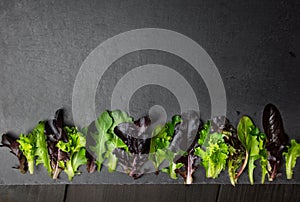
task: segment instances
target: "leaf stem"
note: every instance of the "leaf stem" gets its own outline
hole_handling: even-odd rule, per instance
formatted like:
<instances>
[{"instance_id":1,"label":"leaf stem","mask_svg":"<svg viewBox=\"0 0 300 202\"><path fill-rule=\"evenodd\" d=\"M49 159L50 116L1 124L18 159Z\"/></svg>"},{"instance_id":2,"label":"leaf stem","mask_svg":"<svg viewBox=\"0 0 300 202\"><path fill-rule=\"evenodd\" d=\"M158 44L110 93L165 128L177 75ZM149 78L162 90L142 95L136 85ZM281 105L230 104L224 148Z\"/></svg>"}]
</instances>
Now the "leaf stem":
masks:
<instances>
[{"instance_id":1,"label":"leaf stem","mask_svg":"<svg viewBox=\"0 0 300 202\"><path fill-rule=\"evenodd\" d=\"M246 167L248 162L249 154L247 150L246 153L245 159L241 168L237 174L236 173L235 179L238 179L239 177L242 173Z\"/></svg>"}]
</instances>

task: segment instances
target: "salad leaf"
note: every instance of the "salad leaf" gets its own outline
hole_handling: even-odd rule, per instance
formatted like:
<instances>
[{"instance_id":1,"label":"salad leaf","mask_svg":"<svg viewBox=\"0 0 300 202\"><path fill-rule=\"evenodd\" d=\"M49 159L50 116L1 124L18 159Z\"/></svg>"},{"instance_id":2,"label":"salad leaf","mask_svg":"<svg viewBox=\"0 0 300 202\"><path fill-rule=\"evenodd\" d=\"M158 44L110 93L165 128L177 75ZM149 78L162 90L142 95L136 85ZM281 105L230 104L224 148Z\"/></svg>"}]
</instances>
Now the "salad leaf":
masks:
<instances>
[{"instance_id":1,"label":"salad leaf","mask_svg":"<svg viewBox=\"0 0 300 202\"><path fill-rule=\"evenodd\" d=\"M118 124L126 122L127 123L132 123L132 118L126 113L119 110L116 110L111 112L107 111L103 112L95 122L96 131L91 127L88 128L89 132L96 143L96 145L89 147L95 156L98 171L100 171L103 163L107 160L107 164L109 172L115 171L117 163L117 156L113 153L115 149L120 148L124 149L128 151L127 145L115 134L114 129Z\"/></svg>"},{"instance_id":2,"label":"salad leaf","mask_svg":"<svg viewBox=\"0 0 300 202\"><path fill-rule=\"evenodd\" d=\"M169 176L173 179L178 179L176 170L177 171L183 167L185 165L182 163L175 163L174 160L177 154L178 155L183 155L183 152L182 154L178 153L175 153L168 149L163 149L165 150L158 149L156 153L157 153L158 157L159 156L163 159L168 161L168 167L162 168L162 172L169 174Z\"/></svg>"},{"instance_id":3,"label":"salad leaf","mask_svg":"<svg viewBox=\"0 0 300 202\"><path fill-rule=\"evenodd\" d=\"M181 155L181 157L176 161L175 166L173 163L171 168L168 169L171 170L175 168L177 168L175 171L181 175L181 177L183 177L185 185L186 184L192 184L193 180L193 174L196 170L197 168L196 163L196 159L197 161L198 157L199 156L195 155L195 150L193 146L192 148L188 150L189 151L184 154L186 155Z\"/></svg>"},{"instance_id":4,"label":"salad leaf","mask_svg":"<svg viewBox=\"0 0 300 202\"><path fill-rule=\"evenodd\" d=\"M267 171L265 160L266 162L266 149L265 151L266 138L265 134L260 132L260 131L253 123L251 119L247 116L243 116L240 121L238 125L238 137L242 144L246 150L246 156L243 165L243 169L242 167L243 170L248 163L248 176L251 184L255 183L254 182L253 173L256 166L255 166L254 162L259 159L261 159L261 161L260 161L263 173L262 174L262 183L264 183L264 179L266 174L266 169Z\"/></svg>"},{"instance_id":5,"label":"salad leaf","mask_svg":"<svg viewBox=\"0 0 300 202\"><path fill-rule=\"evenodd\" d=\"M57 147L62 151L70 154L70 159L65 162L65 165L60 165L60 167L63 167L70 181L71 181L76 173L79 166L87 163L86 152L85 146L86 144L86 140L82 133L81 133L74 127L70 128L65 126L64 130L66 131L68 138L68 142L64 142L61 140L57 143Z\"/></svg>"},{"instance_id":6,"label":"salad leaf","mask_svg":"<svg viewBox=\"0 0 300 202\"><path fill-rule=\"evenodd\" d=\"M96 145L94 146L90 146L91 151L95 152L96 158L96 162L98 170L99 172L105 159L104 156L107 150L106 149L107 136L106 135L111 126L112 126L113 120L109 114L108 111L104 111L95 122L95 124L97 129L97 133L92 133L92 136L96 142Z\"/></svg>"},{"instance_id":7,"label":"salad leaf","mask_svg":"<svg viewBox=\"0 0 300 202\"><path fill-rule=\"evenodd\" d=\"M67 142L68 140L66 132L63 130L64 124L63 109L60 109L55 112L55 115L53 120L51 120L47 121L45 124L45 133L47 137L47 140L49 140L52 142L56 142L60 140Z\"/></svg>"},{"instance_id":8,"label":"salad leaf","mask_svg":"<svg viewBox=\"0 0 300 202\"><path fill-rule=\"evenodd\" d=\"M232 183L236 183L236 180L232 180L235 178L235 170L239 167L239 163L234 154L238 148L237 147L235 136L235 130L228 120L223 116L219 117L215 117L210 121L208 121L200 132L200 136L198 140L199 147L195 148L195 154L201 158L201 164L206 170L206 177L213 178L217 178L222 171L226 168L226 163L228 159L228 170L230 178Z\"/></svg>"},{"instance_id":9,"label":"salad leaf","mask_svg":"<svg viewBox=\"0 0 300 202\"><path fill-rule=\"evenodd\" d=\"M283 160L282 153L286 151L289 139L284 130L282 119L279 110L273 104L269 104L265 106L263 113L263 127L267 137L267 141L266 148L268 152L268 161L270 165L269 175L269 180L271 181L275 179L280 168Z\"/></svg>"},{"instance_id":10,"label":"salad leaf","mask_svg":"<svg viewBox=\"0 0 300 202\"><path fill-rule=\"evenodd\" d=\"M195 155L199 156L202 159L201 164L206 170L206 177L211 178L217 178L222 170L224 170L226 166L226 161L228 157L229 152L228 150L228 146L226 145L222 134L216 132L214 133L209 135L206 148L204 149L198 146L195 150Z\"/></svg>"},{"instance_id":11,"label":"salad leaf","mask_svg":"<svg viewBox=\"0 0 300 202\"><path fill-rule=\"evenodd\" d=\"M97 167L95 161L96 161L94 157L87 151L86 150L87 165L87 167L86 165L88 173L92 173L96 171L97 169Z\"/></svg>"},{"instance_id":12,"label":"salad leaf","mask_svg":"<svg viewBox=\"0 0 300 202\"><path fill-rule=\"evenodd\" d=\"M50 158L48 152L46 138L46 136L44 132L45 128L45 123L43 122L41 122L37 125L36 130L36 149L35 156L37 156L36 163L36 165L43 164L44 166L47 170L49 175L51 175L52 167L51 169Z\"/></svg>"},{"instance_id":13,"label":"salad leaf","mask_svg":"<svg viewBox=\"0 0 300 202\"><path fill-rule=\"evenodd\" d=\"M107 141L106 143L107 147L107 151L105 155L107 159L107 164L109 172L111 172L115 171L117 164L117 158L115 154L113 153L115 149L120 148L118 149L123 149L128 152L128 148L127 146L120 137L118 137L114 131L114 130L119 124L124 123L132 123L133 121L132 117L130 117L127 113L120 110L115 110L110 112L110 116L112 117L113 121L113 123L109 131L106 135L107 137Z\"/></svg>"},{"instance_id":14,"label":"salad leaf","mask_svg":"<svg viewBox=\"0 0 300 202\"><path fill-rule=\"evenodd\" d=\"M132 117L130 117L127 113L120 110L115 110L110 112L110 116L112 117L113 121L112 127L109 129L109 133L108 138L109 142L113 144L115 148L122 148L128 151L128 148L126 144L116 135L114 131L115 127L122 123L132 123L133 121Z\"/></svg>"},{"instance_id":15,"label":"salad leaf","mask_svg":"<svg viewBox=\"0 0 300 202\"><path fill-rule=\"evenodd\" d=\"M239 175L242 171L240 170L237 174L237 170L241 167L243 163L243 159L245 158L245 149L242 145L238 138L236 129L233 126L228 119L224 116L218 116L213 118L211 122L207 123L204 130L201 135L202 136L206 137L209 132L209 128L210 129L210 133L219 133L223 135L224 142L225 142L228 147L228 160L227 158L228 173L231 183L234 186L237 182ZM200 138L199 140L201 145L204 143ZM203 142L202 144L201 141Z\"/></svg>"},{"instance_id":16,"label":"salad leaf","mask_svg":"<svg viewBox=\"0 0 300 202\"><path fill-rule=\"evenodd\" d=\"M212 121L212 128L211 132L218 132L223 134L223 138L228 147L228 157L227 161L228 173L230 181L234 187L237 182L239 176L243 171L241 167L245 158L246 153L245 149L238 138L236 129L233 126L227 118L223 116L219 116L221 117L214 117ZM237 173L238 169L241 169L238 171Z\"/></svg>"},{"instance_id":17,"label":"salad leaf","mask_svg":"<svg viewBox=\"0 0 300 202\"><path fill-rule=\"evenodd\" d=\"M17 139L12 136L8 134L3 134L2 137L1 143L0 147L7 147L9 148L11 153L17 157L19 161L19 165L15 166L17 167L12 167L18 169L19 169L22 174L24 174L27 172L28 168L28 166L26 158L23 154L21 150L19 149L19 145L20 145L17 141Z\"/></svg>"},{"instance_id":18,"label":"salad leaf","mask_svg":"<svg viewBox=\"0 0 300 202\"><path fill-rule=\"evenodd\" d=\"M179 167L181 168L174 170L181 175L184 179L185 184L191 184L193 181L193 174L197 168L196 161L199 157L194 154L197 144L198 134L199 129L202 128L202 123L199 116L198 112L194 111L187 111L189 112L182 113L181 117L182 121L178 125L178 127L175 127L175 132L173 140L169 147L172 152L177 154L181 154L175 162L177 165L172 167ZM181 153L184 152L184 155Z\"/></svg>"},{"instance_id":19,"label":"salad leaf","mask_svg":"<svg viewBox=\"0 0 300 202\"><path fill-rule=\"evenodd\" d=\"M66 133L64 129L63 128L64 122L63 115L63 111L64 110L60 109L56 111L54 119L49 121L45 122L45 131L44 131L47 138L46 141L47 141L48 153L50 158L50 162L52 173L51 171L52 177L53 179L57 179L60 173L64 168L65 167L61 167L65 164L63 162L69 161L70 157L69 153L67 153L61 150L56 146L59 141L68 142L68 138Z\"/></svg>"},{"instance_id":20,"label":"salad leaf","mask_svg":"<svg viewBox=\"0 0 300 202\"><path fill-rule=\"evenodd\" d=\"M148 161L148 156L150 149L150 142L151 140L145 132L150 125L152 121L147 117L143 117L133 123L122 123L117 126L114 130L115 134L127 145L129 152L128 152L123 148L118 148L114 150L114 154L116 155L119 160L119 164L123 171L127 173L127 174L135 179L139 178L145 173L144 166Z\"/></svg>"},{"instance_id":21,"label":"salad leaf","mask_svg":"<svg viewBox=\"0 0 300 202\"><path fill-rule=\"evenodd\" d=\"M167 169L163 169L163 171L165 171L170 174L171 178L173 179L177 179L176 175L175 170L180 168L181 167L177 166L172 165L174 164L173 159L175 158L176 154L171 151L168 147L169 147L170 143L173 139L174 134L175 130L175 126L179 124L182 121L180 116L177 115L172 117L172 121L165 124L164 126L158 125L153 132L150 145L150 150L149 159L152 161L158 175L160 165L162 164L164 160L168 160L169 164L173 169L171 171Z\"/></svg>"},{"instance_id":22,"label":"salad leaf","mask_svg":"<svg viewBox=\"0 0 300 202\"><path fill-rule=\"evenodd\" d=\"M285 158L286 162L286 173L287 179L292 179L293 173L293 168L295 167L296 163L298 157L300 157L300 143L297 143L295 139L291 140L291 144L288 148L287 152L284 152L283 154Z\"/></svg>"},{"instance_id":23,"label":"salad leaf","mask_svg":"<svg viewBox=\"0 0 300 202\"><path fill-rule=\"evenodd\" d=\"M38 128L35 128L32 133L30 133L27 135L21 134L18 140L16 141L20 144L19 147L22 152L26 158L28 163L28 169L30 174L33 174L34 172L34 166L36 150L36 137L37 139L36 133L39 133Z\"/></svg>"}]
</instances>

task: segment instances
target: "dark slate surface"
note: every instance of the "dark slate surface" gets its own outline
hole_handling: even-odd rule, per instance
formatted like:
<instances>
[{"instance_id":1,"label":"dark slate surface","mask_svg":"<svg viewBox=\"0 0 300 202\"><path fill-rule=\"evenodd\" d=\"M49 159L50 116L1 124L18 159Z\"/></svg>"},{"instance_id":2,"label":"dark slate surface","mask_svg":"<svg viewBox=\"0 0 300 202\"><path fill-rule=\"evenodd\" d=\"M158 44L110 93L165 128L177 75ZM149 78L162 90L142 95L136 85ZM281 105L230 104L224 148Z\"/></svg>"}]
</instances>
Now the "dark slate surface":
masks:
<instances>
[{"instance_id":1,"label":"dark slate surface","mask_svg":"<svg viewBox=\"0 0 300 202\"><path fill-rule=\"evenodd\" d=\"M300 140L300 83L297 79L300 75L299 61L300 49L300 38L299 1L222 1L146 1L142 3L138 1L31 1L1 0L0 5L0 97L0 130L1 134L9 131L17 135L32 129L39 120L52 118L55 111L61 107L65 108L67 121L72 124L72 90L78 70L89 53L103 41L120 33L134 29L149 27L169 29L184 34L199 43L208 53L218 68L226 89L227 99L227 115L234 125L243 114L250 115L261 128L261 115L264 105L271 102L278 106L283 116L286 132L293 138ZM130 69L150 62L164 65L176 69L180 68L185 69L181 73L187 77L191 85L194 86L203 119L208 119L210 111L209 96L205 85L197 75L193 74L191 66L175 56L163 52L150 50L131 53L117 60L104 75L98 87L96 97L97 114L107 108L112 88L124 69ZM147 86L134 94L130 104L130 112L135 117L146 114L151 104L164 105L169 116L178 112L178 106L171 93L166 93L166 89L155 86ZM44 169L39 168L33 176L20 174L11 168L16 162L7 149L0 149L1 170L0 175L0 184L30 184L69 183L63 174L62 179L55 182L48 177ZM120 173L110 174L104 169L103 173L89 175L85 172L74 179L73 183L79 184L170 183L182 183L182 180L174 181L163 174L155 178L151 173L136 181ZM205 180L203 170L196 172L196 183L230 183L225 172L218 180ZM300 167L298 166L295 173L295 180L287 182L283 176L273 183L300 183ZM240 183L248 183L246 173L241 178ZM168 96L161 100L156 98L164 93ZM114 71L120 66L125 68Z\"/></svg>"}]
</instances>

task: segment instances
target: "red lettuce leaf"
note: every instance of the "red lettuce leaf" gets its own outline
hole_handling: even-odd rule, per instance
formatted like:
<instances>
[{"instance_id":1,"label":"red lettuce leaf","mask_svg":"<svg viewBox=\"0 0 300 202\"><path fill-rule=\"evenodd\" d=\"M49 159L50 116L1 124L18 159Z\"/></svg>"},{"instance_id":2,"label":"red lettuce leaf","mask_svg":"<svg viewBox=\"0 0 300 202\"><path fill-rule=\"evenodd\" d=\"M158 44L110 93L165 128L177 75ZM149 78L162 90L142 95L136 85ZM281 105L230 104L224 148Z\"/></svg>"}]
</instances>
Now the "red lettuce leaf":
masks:
<instances>
[{"instance_id":1,"label":"red lettuce leaf","mask_svg":"<svg viewBox=\"0 0 300 202\"><path fill-rule=\"evenodd\" d=\"M129 153L122 149L114 149L114 153L118 159L118 165L121 170L126 173L130 176L136 179L142 176L146 171L143 166L148 162L148 154L150 150L150 144L151 140L146 133L147 129L151 125L151 121L148 117L144 117L132 123L122 123L115 127L114 132L128 147Z\"/></svg>"},{"instance_id":2,"label":"red lettuce leaf","mask_svg":"<svg viewBox=\"0 0 300 202\"><path fill-rule=\"evenodd\" d=\"M282 155L283 152L286 151L289 139L284 130L283 123L279 110L273 104L269 104L265 106L263 113L263 126L265 133L267 137L267 141L266 148L268 152L268 160L271 167L271 170L269 170L270 178L270 180L274 180L276 178L278 171L281 167L283 158Z\"/></svg>"},{"instance_id":3,"label":"red lettuce leaf","mask_svg":"<svg viewBox=\"0 0 300 202\"><path fill-rule=\"evenodd\" d=\"M64 110L60 109L56 111L55 116L53 120L50 120L45 123L45 134L47 137L47 141L48 151L50 158L50 162L52 170L53 179L57 179L60 173L64 168L60 167L59 161L63 161L65 162L69 160L71 155L67 153L62 151L56 147L57 143L61 140L65 142L68 142L68 138L66 133L63 129L64 123L63 115L63 111Z\"/></svg>"},{"instance_id":4,"label":"red lettuce leaf","mask_svg":"<svg viewBox=\"0 0 300 202\"><path fill-rule=\"evenodd\" d=\"M17 138L15 138L8 134L3 134L2 137L1 143L0 147L7 147L12 151L9 151L17 157L19 161L19 165L18 165L12 168L14 168L19 169L22 174L24 174L27 172L28 168L27 160L26 159L22 152L19 148L19 144L20 145L17 141Z\"/></svg>"},{"instance_id":5,"label":"red lettuce leaf","mask_svg":"<svg viewBox=\"0 0 300 202\"><path fill-rule=\"evenodd\" d=\"M185 184L191 184L193 181L193 174L197 168L196 161L199 157L194 154L194 150L198 145L197 141L199 136L199 131L202 127L202 123L200 117L198 113L194 111L190 111L182 114L181 117L182 121L175 127L175 131L174 138L169 148L174 152L185 151L185 155L182 156L176 160L176 163L181 163L185 165L175 171L178 173L184 178Z\"/></svg>"}]
</instances>

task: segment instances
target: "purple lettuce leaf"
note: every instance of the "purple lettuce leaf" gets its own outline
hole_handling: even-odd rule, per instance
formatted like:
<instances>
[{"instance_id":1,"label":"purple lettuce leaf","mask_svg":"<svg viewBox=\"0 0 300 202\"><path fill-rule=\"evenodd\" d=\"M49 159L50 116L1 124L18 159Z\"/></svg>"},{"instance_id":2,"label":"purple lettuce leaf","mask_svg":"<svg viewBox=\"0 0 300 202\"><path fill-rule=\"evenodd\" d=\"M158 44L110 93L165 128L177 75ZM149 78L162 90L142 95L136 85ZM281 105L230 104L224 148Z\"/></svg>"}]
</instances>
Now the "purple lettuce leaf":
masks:
<instances>
[{"instance_id":1,"label":"purple lettuce leaf","mask_svg":"<svg viewBox=\"0 0 300 202\"><path fill-rule=\"evenodd\" d=\"M122 123L115 127L114 131L117 136L128 146L128 152L122 149L114 149L114 153L118 159L118 165L121 170L126 173L130 176L136 179L142 176L146 171L144 167L148 161L148 154L150 150L150 144L151 140L147 134L145 133L147 129L151 124L151 120L147 117L143 117L133 123Z\"/></svg>"},{"instance_id":2,"label":"purple lettuce leaf","mask_svg":"<svg viewBox=\"0 0 300 202\"><path fill-rule=\"evenodd\" d=\"M194 150L198 145L197 141L199 136L199 131L202 127L202 123L200 117L198 113L194 111L187 111L189 112L182 113L181 117L182 121L176 128L175 126L175 131L174 138L170 146L171 151L175 153L180 153L180 151L184 151L185 155L182 156L175 160L175 163L181 163L185 165L180 168L175 171L184 178L185 184L191 184L193 181L193 174L197 168L196 161L199 157L194 154L195 150Z\"/></svg>"},{"instance_id":3,"label":"purple lettuce leaf","mask_svg":"<svg viewBox=\"0 0 300 202\"><path fill-rule=\"evenodd\" d=\"M283 158L282 154L287 150L287 147L289 139L284 130L283 123L279 110L273 104L269 104L265 106L263 113L263 126L265 133L267 137L267 141L266 148L268 152L268 161L271 168L269 171L269 180L274 180L278 174L278 170L279 170L282 164Z\"/></svg>"},{"instance_id":4,"label":"purple lettuce leaf","mask_svg":"<svg viewBox=\"0 0 300 202\"><path fill-rule=\"evenodd\" d=\"M1 143L0 147L7 147L9 148L11 153L17 157L19 161L19 165L18 165L12 168L14 168L19 169L22 174L24 174L27 172L28 168L27 160L26 159L22 152L19 148L19 144L20 145L17 141L17 138L15 138L12 136L8 134L3 134L2 137Z\"/></svg>"}]
</instances>

